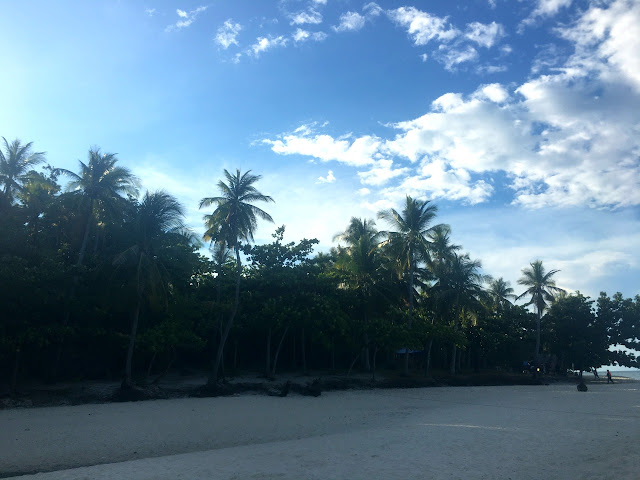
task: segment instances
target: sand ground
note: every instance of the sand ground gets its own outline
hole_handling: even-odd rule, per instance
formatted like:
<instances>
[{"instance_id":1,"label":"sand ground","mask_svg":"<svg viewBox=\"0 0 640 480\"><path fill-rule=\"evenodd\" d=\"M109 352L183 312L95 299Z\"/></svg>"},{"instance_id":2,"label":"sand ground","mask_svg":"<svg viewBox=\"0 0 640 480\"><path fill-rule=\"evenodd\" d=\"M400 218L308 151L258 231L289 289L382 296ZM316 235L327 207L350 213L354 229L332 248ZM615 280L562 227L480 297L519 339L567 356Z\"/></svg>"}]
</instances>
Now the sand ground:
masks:
<instances>
[{"instance_id":1,"label":"sand ground","mask_svg":"<svg viewBox=\"0 0 640 480\"><path fill-rule=\"evenodd\" d=\"M575 385L429 388L422 389L328 392L317 398L294 396L283 398L248 395L228 398L191 398L129 403L22 409L0 411L0 475L28 473L24 479L249 479L376 479L380 478L481 479L638 479L640 474L640 383L613 384L590 384L588 393L577 392Z\"/></svg>"}]
</instances>

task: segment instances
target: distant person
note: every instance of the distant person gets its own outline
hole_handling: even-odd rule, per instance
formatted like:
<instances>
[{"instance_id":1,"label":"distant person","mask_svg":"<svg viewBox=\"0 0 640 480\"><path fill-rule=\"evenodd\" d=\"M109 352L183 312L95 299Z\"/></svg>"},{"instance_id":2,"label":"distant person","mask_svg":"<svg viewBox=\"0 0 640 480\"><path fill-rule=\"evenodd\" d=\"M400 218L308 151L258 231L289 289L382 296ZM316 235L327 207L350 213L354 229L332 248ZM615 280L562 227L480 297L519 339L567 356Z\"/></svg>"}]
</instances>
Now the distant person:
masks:
<instances>
[{"instance_id":1,"label":"distant person","mask_svg":"<svg viewBox=\"0 0 640 480\"><path fill-rule=\"evenodd\" d=\"M598 374L597 369L594 368L593 372L594 374L594 380L597 379L599 379L599 375Z\"/></svg>"},{"instance_id":2,"label":"distant person","mask_svg":"<svg viewBox=\"0 0 640 480\"><path fill-rule=\"evenodd\" d=\"M611 373L608 369L606 374L607 376L607 384L610 383L614 384Z\"/></svg>"}]
</instances>

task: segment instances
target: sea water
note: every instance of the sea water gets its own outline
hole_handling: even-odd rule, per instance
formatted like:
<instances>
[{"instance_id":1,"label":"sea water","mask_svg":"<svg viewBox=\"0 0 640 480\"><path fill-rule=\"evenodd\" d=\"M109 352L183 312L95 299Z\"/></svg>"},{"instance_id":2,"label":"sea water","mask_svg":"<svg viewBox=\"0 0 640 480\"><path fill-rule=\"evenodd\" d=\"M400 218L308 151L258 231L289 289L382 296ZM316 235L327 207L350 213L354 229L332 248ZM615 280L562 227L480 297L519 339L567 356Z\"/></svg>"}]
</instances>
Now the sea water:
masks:
<instances>
[{"instance_id":1,"label":"sea water","mask_svg":"<svg viewBox=\"0 0 640 480\"><path fill-rule=\"evenodd\" d=\"M636 380L640 380L640 370L611 370L612 376L615 377L624 377ZM602 374L599 376L604 377L606 374L606 369L603 374L600 372L598 372Z\"/></svg>"}]
</instances>

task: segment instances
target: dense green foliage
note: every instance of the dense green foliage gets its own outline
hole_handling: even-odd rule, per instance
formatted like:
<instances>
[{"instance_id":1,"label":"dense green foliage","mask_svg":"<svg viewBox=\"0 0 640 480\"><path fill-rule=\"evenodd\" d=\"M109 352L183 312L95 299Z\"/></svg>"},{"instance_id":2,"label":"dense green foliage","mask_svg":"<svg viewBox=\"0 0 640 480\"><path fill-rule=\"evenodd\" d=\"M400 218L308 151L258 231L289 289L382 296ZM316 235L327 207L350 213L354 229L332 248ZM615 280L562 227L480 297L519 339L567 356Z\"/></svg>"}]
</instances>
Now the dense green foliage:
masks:
<instances>
[{"instance_id":1,"label":"dense green foliage","mask_svg":"<svg viewBox=\"0 0 640 480\"><path fill-rule=\"evenodd\" d=\"M315 253L316 239L285 243L285 226L276 228L271 244L251 245L258 220L270 220L269 214L252 203L274 201L254 188L260 176L225 172L225 180L219 182L220 197L203 198L200 207L215 207L205 218L206 237L212 256L201 255L202 243L183 228L183 207L167 192L148 192L139 199L139 182L115 157L93 148L78 174L46 166L34 171L45 157L17 141L5 144L0 160L0 289L3 301L0 310L0 381L13 389L18 381L96 378L156 379L170 368L210 370L212 381L242 371L258 371L272 377L282 370L376 371L380 367L426 373L431 369L458 371L492 368L520 371L523 360L533 360L537 350L548 368L584 370L613 362L636 367L637 362L625 349L639 349L640 296L631 299L603 294L594 302L578 293L569 296L558 291L539 260L523 271L524 297L530 298L536 314L511 302L515 291L502 279L493 280L482 272L481 264L450 242L451 227L435 224L436 205L408 198L401 211L389 210L379 214L391 230L379 231L373 221L354 218L336 238L339 246L326 253ZM72 178L63 189L61 175Z\"/></svg>"}]
</instances>

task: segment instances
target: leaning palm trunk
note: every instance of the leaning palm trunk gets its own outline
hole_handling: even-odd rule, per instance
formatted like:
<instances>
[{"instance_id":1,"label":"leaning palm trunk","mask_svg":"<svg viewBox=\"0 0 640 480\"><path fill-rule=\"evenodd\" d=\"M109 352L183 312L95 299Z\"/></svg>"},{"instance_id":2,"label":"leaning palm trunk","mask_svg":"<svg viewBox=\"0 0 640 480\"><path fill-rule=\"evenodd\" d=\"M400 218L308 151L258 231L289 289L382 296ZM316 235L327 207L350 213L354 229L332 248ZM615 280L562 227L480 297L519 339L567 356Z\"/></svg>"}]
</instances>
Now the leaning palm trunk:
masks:
<instances>
[{"instance_id":1,"label":"leaning palm trunk","mask_svg":"<svg viewBox=\"0 0 640 480\"><path fill-rule=\"evenodd\" d=\"M212 372L208 382L211 386L217 384L218 380L218 373L222 359L225 344L238 309L239 301L240 284L241 274L241 266L239 245L237 243L235 248L237 267L237 273L234 302L230 316L225 326L217 352Z\"/></svg>"},{"instance_id":2,"label":"leaning palm trunk","mask_svg":"<svg viewBox=\"0 0 640 480\"><path fill-rule=\"evenodd\" d=\"M285 329L282 335L276 350L273 361L270 373L270 378L275 378L277 364L279 355L285 338L291 325L292 321L290 320Z\"/></svg>"}]
</instances>

